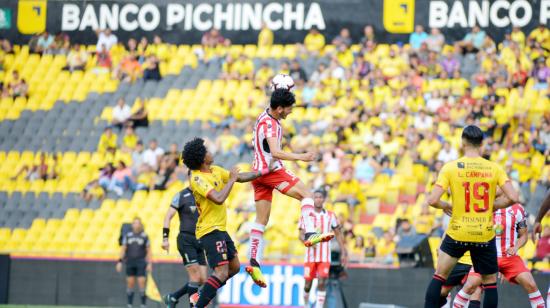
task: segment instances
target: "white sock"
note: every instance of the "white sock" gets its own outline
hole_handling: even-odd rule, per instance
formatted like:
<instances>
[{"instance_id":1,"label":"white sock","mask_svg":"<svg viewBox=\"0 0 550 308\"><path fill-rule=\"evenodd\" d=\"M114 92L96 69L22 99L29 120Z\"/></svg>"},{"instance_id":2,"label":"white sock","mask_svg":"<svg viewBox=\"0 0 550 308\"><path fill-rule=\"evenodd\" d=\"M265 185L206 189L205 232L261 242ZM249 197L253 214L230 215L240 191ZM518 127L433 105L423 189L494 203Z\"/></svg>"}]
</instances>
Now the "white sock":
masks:
<instances>
[{"instance_id":1,"label":"white sock","mask_svg":"<svg viewBox=\"0 0 550 308\"><path fill-rule=\"evenodd\" d=\"M315 232L315 228L313 219L312 215L314 210L313 203L314 205L313 199L309 198L304 198L301 202L301 216L304 223L305 231L305 233L310 233Z\"/></svg>"},{"instance_id":2,"label":"white sock","mask_svg":"<svg viewBox=\"0 0 550 308\"><path fill-rule=\"evenodd\" d=\"M304 290L304 308L308 308L310 307L309 302L309 292L305 292Z\"/></svg>"},{"instance_id":3,"label":"white sock","mask_svg":"<svg viewBox=\"0 0 550 308\"><path fill-rule=\"evenodd\" d=\"M317 295L316 301L315 308L323 308L324 306L325 299L326 293L326 291L317 291L316 295Z\"/></svg>"},{"instance_id":4,"label":"white sock","mask_svg":"<svg viewBox=\"0 0 550 308\"><path fill-rule=\"evenodd\" d=\"M529 300L532 308L543 308L545 307L544 300L539 290L536 291L529 294Z\"/></svg>"},{"instance_id":5,"label":"white sock","mask_svg":"<svg viewBox=\"0 0 550 308\"><path fill-rule=\"evenodd\" d=\"M256 261L261 262L263 253L264 242L263 235L265 230L265 226L257 223L252 223L250 231L249 255L251 259L255 259Z\"/></svg>"},{"instance_id":6,"label":"white sock","mask_svg":"<svg viewBox=\"0 0 550 308\"><path fill-rule=\"evenodd\" d=\"M451 294L449 293L446 298L447 298L447 301L445 305L440 308L451 308L451 303L452 301Z\"/></svg>"},{"instance_id":7,"label":"white sock","mask_svg":"<svg viewBox=\"0 0 550 308\"><path fill-rule=\"evenodd\" d=\"M460 290L458 294L455 297L453 303L453 308L462 308L467 307L468 302L471 295L469 294L468 294L462 290Z\"/></svg>"},{"instance_id":8,"label":"white sock","mask_svg":"<svg viewBox=\"0 0 550 308\"><path fill-rule=\"evenodd\" d=\"M547 293L547 302L546 304L547 308L550 307L550 283L549 286Z\"/></svg>"}]
</instances>

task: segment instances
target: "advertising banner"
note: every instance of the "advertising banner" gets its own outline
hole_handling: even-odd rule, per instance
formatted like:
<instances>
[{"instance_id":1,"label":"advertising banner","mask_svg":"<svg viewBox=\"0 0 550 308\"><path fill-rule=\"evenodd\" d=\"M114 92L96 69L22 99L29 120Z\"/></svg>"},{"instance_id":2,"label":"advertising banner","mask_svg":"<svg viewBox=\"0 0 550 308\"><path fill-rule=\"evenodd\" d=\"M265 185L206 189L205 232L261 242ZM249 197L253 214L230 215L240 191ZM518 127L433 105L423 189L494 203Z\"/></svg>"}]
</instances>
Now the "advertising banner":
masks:
<instances>
[{"instance_id":1,"label":"advertising banner","mask_svg":"<svg viewBox=\"0 0 550 308\"><path fill-rule=\"evenodd\" d=\"M99 0L95 1L0 0L0 36L9 38L18 43L26 43L31 35L47 30L52 33L67 32L75 42L92 44L96 42L95 29L110 27L123 43L130 38L150 37L158 33L165 41L181 44L199 44L203 33L212 28L218 28L223 35L238 44L256 43L258 33L264 24L275 32L275 43L290 43L301 42L309 29L315 27L325 34L328 42L338 34L341 28L347 27L356 42L361 38L365 25L373 25L378 42L406 42L415 25L440 28L447 38L458 39L463 37L473 25L478 25L497 41L502 39L505 32L515 25L529 32L539 24L548 24L550 20L550 0L421 0L338 0L292 1L242 0L231 1L195 0L182 1L168 0L148 1L144 0L124 1Z\"/></svg>"}]
</instances>

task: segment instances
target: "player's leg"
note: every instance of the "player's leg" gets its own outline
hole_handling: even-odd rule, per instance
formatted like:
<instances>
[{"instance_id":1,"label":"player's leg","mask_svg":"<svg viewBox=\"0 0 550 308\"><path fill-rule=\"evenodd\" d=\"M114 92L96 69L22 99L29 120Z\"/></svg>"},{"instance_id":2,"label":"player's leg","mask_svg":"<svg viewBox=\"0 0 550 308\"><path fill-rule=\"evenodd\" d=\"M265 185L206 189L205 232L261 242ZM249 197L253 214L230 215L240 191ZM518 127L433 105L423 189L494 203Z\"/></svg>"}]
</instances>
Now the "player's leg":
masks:
<instances>
[{"instance_id":1,"label":"player's leg","mask_svg":"<svg viewBox=\"0 0 550 308\"><path fill-rule=\"evenodd\" d=\"M146 303L146 296L145 291L146 285L146 281L145 272L144 274L137 277L138 286L139 290L141 305L143 307L145 307Z\"/></svg>"},{"instance_id":2,"label":"player's leg","mask_svg":"<svg viewBox=\"0 0 550 308\"><path fill-rule=\"evenodd\" d=\"M327 279L325 278L318 278L318 282L316 295L316 299L315 308L323 308L324 306L326 295L326 285Z\"/></svg>"},{"instance_id":3,"label":"player's leg","mask_svg":"<svg viewBox=\"0 0 550 308\"><path fill-rule=\"evenodd\" d=\"M498 307L498 293L496 284L497 280L498 266L495 239L493 239L486 243L480 244L470 249L475 272L481 274L482 284L484 294L483 305L484 308L494 308Z\"/></svg>"},{"instance_id":4,"label":"player's leg","mask_svg":"<svg viewBox=\"0 0 550 308\"><path fill-rule=\"evenodd\" d=\"M254 282L261 287L266 287L265 279L262 274L260 266L262 259L264 244L263 235L270 216L273 187L262 182L262 178L253 181L256 212L256 218L250 229L249 252L249 266L246 267L246 271L251 277Z\"/></svg>"},{"instance_id":5,"label":"player's leg","mask_svg":"<svg viewBox=\"0 0 550 308\"><path fill-rule=\"evenodd\" d=\"M127 303L128 307L132 307L134 295L134 291L136 279L135 275L129 275L126 280L127 282Z\"/></svg>"},{"instance_id":6,"label":"player's leg","mask_svg":"<svg viewBox=\"0 0 550 308\"><path fill-rule=\"evenodd\" d=\"M514 277L515 281L519 284L525 289L529 296L529 300L532 308L544 308L545 306L544 300L541 294L531 273L529 272L523 272Z\"/></svg>"},{"instance_id":7,"label":"player's leg","mask_svg":"<svg viewBox=\"0 0 550 308\"><path fill-rule=\"evenodd\" d=\"M451 301L451 297L450 293L451 293L453 287L444 285L441 290L440 301L439 303L439 307L445 308L449 308L450 307L449 304Z\"/></svg>"},{"instance_id":8,"label":"player's leg","mask_svg":"<svg viewBox=\"0 0 550 308\"><path fill-rule=\"evenodd\" d=\"M481 308L481 297L483 289L481 287L477 287L473 294L471 295L469 305L468 303L468 308Z\"/></svg>"},{"instance_id":9,"label":"player's leg","mask_svg":"<svg viewBox=\"0 0 550 308\"><path fill-rule=\"evenodd\" d=\"M425 308L439 308L441 289L443 285L446 281L450 273L457 263L459 258L465 253L466 248L453 240L449 236L445 236L441 244L438 259L436 271L426 291L425 298Z\"/></svg>"},{"instance_id":10,"label":"player's leg","mask_svg":"<svg viewBox=\"0 0 550 308\"><path fill-rule=\"evenodd\" d=\"M304 308L309 308L309 293L311 289L313 280L311 279L308 280L305 276L304 291Z\"/></svg>"},{"instance_id":11,"label":"player's leg","mask_svg":"<svg viewBox=\"0 0 550 308\"><path fill-rule=\"evenodd\" d=\"M334 236L333 232L321 233L317 233L315 229L314 221L312 217L314 209L313 193L305 186L306 185L294 176L294 180L287 186L279 191L286 195L295 198L301 202L301 217L304 223L305 231L305 240L304 244L309 247L321 242L330 241Z\"/></svg>"},{"instance_id":12,"label":"player's leg","mask_svg":"<svg viewBox=\"0 0 550 308\"><path fill-rule=\"evenodd\" d=\"M446 281L441 290L440 303L439 302L440 307L450 307L451 301L450 291L456 286L463 285L466 281L472 265L461 263L459 261L448 276Z\"/></svg>"},{"instance_id":13,"label":"player's leg","mask_svg":"<svg viewBox=\"0 0 550 308\"><path fill-rule=\"evenodd\" d=\"M482 283L481 276L475 272L471 272L462 288L457 294L454 299L453 304L453 308L463 308L468 306L468 302L472 297L472 296L481 285Z\"/></svg>"}]
</instances>

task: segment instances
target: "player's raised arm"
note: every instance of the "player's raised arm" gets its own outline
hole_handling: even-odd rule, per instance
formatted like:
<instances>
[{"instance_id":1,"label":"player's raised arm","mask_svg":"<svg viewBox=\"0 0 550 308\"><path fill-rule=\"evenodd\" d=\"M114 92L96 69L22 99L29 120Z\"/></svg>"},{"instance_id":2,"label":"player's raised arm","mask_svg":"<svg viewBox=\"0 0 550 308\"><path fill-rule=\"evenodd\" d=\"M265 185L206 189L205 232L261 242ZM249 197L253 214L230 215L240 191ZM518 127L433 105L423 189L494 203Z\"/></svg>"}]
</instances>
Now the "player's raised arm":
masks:
<instances>
[{"instance_id":1,"label":"player's raised arm","mask_svg":"<svg viewBox=\"0 0 550 308\"><path fill-rule=\"evenodd\" d=\"M252 181L261 176L267 174L275 169L275 165L273 160L271 162L268 168L263 169L256 171L238 173L237 180L237 182L241 183L248 182Z\"/></svg>"},{"instance_id":2,"label":"player's raised arm","mask_svg":"<svg viewBox=\"0 0 550 308\"><path fill-rule=\"evenodd\" d=\"M272 138L267 138L267 141L272 154L273 158L282 160L293 161L304 161L306 162L313 161L317 156L315 152L297 153L291 153L283 151L279 146L277 139L274 137Z\"/></svg>"}]
</instances>

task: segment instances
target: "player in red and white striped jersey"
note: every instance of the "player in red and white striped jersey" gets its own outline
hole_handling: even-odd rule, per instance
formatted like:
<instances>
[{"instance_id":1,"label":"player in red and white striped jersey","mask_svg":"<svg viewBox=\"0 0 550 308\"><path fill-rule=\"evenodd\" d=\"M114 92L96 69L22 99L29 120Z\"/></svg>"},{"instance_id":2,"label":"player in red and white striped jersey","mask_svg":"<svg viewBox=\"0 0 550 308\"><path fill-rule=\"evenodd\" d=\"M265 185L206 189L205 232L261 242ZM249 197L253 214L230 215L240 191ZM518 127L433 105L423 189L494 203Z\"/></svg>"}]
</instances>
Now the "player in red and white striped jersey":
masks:
<instances>
[{"instance_id":1,"label":"player in red and white striped jersey","mask_svg":"<svg viewBox=\"0 0 550 308\"><path fill-rule=\"evenodd\" d=\"M253 169L263 174L262 176L253 181L256 210L256 221L251 225L249 251L250 265L246 267L246 271L258 286L267 287L260 268L260 264L263 251L263 236L270 214L273 190L276 189L286 195L301 201L301 215L304 221L305 231L305 239L304 243L307 247L331 240L334 236L333 232L324 233L316 232L311 217L313 210L313 196L309 189L293 174L283 166L282 160L310 162L316 158L315 152L299 153L290 153L282 150L282 127L280 121L286 118L292 111L295 100L294 94L286 89L275 89L271 95L270 105L258 118L255 125L253 135L254 156ZM268 171L270 165L276 168L272 171Z\"/></svg>"},{"instance_id":2,"label":"player in red and white striped jersey","mask_svg":"<svg viewBox=\"0 0 550 308\"><path fill-rule=\"evenodd\" d=\"M304 290L304 307L309 307L309 291L311 290L313 279L317 278L318 280L315 308L322 308L325 301L326 291L326 281L329 276L329 272L331 261L331 242L324 242L318 245L310 247L306 250L304 266L304 277L305 281ZM313 215L315 228L321 233L334 232L336 239L341 250L342 265L345 266L347 259L347 252L343 235L341 231L341 227L334 213L323 208L326 197L326 191L322 190L317 190L314 194L314 211ZM302 218L299 227L301 240L305 242L305 226Z\"/></svg>"},{"instance_id":3,"label":"player in red and white striped jersey","mask_svg":"<svg viewBox=\"0 0 550 308\"><path fill-rule=\"evenodd\" d=\"M513 284L519 284L525 289L529 296L529 300L532 308L545 308L544 300L531 273L517 252L528 241L528 235L525 211L522 205L515 204L510 207L496 210L494 213L494 227L496 235L496 241L499 272L503 275L506 280ZM469 295L481 284L481 277L476 273L472 271L469 275L468 279L462 290ZM455 299L454 307L459 308L466 307L464 303Z\"/></svg>"}]
</instances>

